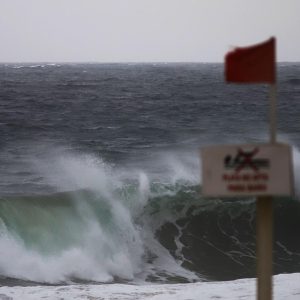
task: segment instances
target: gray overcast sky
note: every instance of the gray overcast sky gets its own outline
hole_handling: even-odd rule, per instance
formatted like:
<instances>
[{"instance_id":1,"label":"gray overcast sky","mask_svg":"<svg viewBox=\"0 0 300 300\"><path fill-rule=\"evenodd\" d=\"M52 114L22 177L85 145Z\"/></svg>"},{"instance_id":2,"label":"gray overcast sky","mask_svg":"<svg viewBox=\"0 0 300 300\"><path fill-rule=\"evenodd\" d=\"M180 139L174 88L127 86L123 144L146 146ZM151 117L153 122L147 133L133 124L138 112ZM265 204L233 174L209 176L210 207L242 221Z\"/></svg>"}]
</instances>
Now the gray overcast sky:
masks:
<instances>
[{"instance_id":1,"label":"gray overcast sky","mask_svg":"<svg viewBox=\"0 0 300 300\"><path fill-rule=\"evenodd\" d=\"M222 62L224 55L232 46L243 46L263 41L272 36L277 36L277 61L300 61L300 0L0 0L0 62L144 62L192 61L197 62Z\"/></svg>"}]
</instances>

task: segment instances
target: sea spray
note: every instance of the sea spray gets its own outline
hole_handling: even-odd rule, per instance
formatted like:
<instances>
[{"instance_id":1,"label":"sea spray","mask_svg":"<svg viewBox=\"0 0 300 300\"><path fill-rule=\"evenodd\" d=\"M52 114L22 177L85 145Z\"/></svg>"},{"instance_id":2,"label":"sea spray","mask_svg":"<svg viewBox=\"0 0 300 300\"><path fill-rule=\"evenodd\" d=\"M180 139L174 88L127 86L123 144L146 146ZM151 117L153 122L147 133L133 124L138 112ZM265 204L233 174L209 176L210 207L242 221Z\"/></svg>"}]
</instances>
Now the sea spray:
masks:
<instances>
[{"instance_id":1,"label":"sea spray","mask_svg":"<svg viewBox=\"0 0 300 300\"><path fill-rule=\"evenodd\" d=\"M43 170L43 177L50 185L58 190L73 190L73 192L60 192L52 195L1 199L1 214L4 234L1 235L2 249L15 249L4 254L5 259L0 266L2 273L7 276L42 282L58 282L74 278L106 282L118 277L129 280L134 278L134 274L140 272L143 252L143 246L138 229L134 225L130 212L114 191L114 183L113 179L106 170L107 166L103 163L96 162L94 157L66 155L47 162L47 168L40 168L39 171ZM11 262L5 268L5 261Z\"/></svg>"},{"instance_id":2,"label":"sea spray","mask_svg":"<svg viewBox=\"0 0 300 300\"><path fill-rule=\"evenodd\" d=\"M5 234L1 234L1 249L9 250L3 254L1 268L6 276L42 282L48 282L52 283L77 279L93 280L103 282L111 281L118 277L129 280L134 278L134 274L139 273L143 250L138 231L136 230L126 209L118 204L109 206L101 204L101 200L96 200L93 194L84 192L79 192L83 205L78 203L79 194L74 198L78 198L73 202L72 195L68 195L66 200L63 195L54 195L41 199L20 199L27 202L28 210L34 210L36 214L28 214L26 210L15 215L14 211L22 209L22 205L10 198L6 203L1 202L1 208L10 205L12 209L4 209L6 227ZM46 203L52 199L54 203ZM6 269L5 262L9 262ZM61 200L57 203L57 197ZM97 201L97 205L92 202ZM19 221L23 217L23 222Z\"/></svg>"}]
</instances>

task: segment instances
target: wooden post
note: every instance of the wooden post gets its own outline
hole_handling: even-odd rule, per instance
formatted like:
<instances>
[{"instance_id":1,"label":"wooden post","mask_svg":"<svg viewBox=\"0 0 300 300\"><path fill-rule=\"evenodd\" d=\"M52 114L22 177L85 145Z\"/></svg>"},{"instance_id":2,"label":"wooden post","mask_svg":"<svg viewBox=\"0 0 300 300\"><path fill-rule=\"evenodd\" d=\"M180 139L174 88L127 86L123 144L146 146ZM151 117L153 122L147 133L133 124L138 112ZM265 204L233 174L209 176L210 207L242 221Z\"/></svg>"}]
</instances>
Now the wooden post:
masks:
<instances>
[{"instance_id":1,"label":"wooden post","mask_svg":"<svg viewBox=\"0 0 300 300\"><path fill-rule=\"evenodd\" d=\"M269 113L270 133L270 143L275 144L276 142L276 134L277 118L276 105L277 107L276 94L277 88L276 84L272 84L269 89L269 104L270 108Z\"/></svg>"},{"instance_id":2,"label":"wooden post","mask_svg":"<svg viewBox=\"0 0 300 300\"><path fill-rule=\"evenodd\" d=\"M265 196L263 197L257 197L256 204L257 217L256 221L257 223L257 267L257 300L272 300L272 282L273 242L273 200L271 196ZM269 94L269 106L270 108L269 112L270 134L270 144L276 144L276 125L277 121L276 106L276 84L270 85Z\"/></svg>"},{"instance_id":3,"label":"wooden post","mask_svg":"<svg viewBox=\"0 0 300 300\"><path fill-rule=\"evenodd\" d=\"M257 276L257 300L272 300L272 263L273 241L273 216L272 197L258 197L256 202L257 218L256 220L257 224Z\"/></svg>"}]
</instances>

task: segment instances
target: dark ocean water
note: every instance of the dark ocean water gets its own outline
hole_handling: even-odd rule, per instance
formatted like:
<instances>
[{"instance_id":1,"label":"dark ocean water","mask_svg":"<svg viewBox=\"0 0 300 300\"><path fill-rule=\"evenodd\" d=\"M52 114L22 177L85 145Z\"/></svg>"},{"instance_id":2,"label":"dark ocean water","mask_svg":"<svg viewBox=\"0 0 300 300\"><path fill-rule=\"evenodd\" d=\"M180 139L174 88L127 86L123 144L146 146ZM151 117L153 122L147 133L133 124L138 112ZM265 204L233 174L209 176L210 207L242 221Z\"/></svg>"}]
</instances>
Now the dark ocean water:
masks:
<instances>
[{"instance_id":1,"label":"dark ocean water","mask_svg":"<svg viewBox=\"0 0 300 300\"><path fill-rule=\"evenodd\" d=\"M90 282L135 281L181 282L203 280L226 280L255 276L255 199L205 199L201 194L201 181L198 150L201 146L209 144L263 142L268 142L268 87L264 85L237 85L224 83L223 64L1 64L0 70L0 281L4 284L56 283L85 281ZM295 168L296 197L275 200L274 273L300 272L300 241L298 235L300 223L300 206L298 189L300 185L300 63L278 64L278 140L292 143Z\"/></svg>"}]
</instances>

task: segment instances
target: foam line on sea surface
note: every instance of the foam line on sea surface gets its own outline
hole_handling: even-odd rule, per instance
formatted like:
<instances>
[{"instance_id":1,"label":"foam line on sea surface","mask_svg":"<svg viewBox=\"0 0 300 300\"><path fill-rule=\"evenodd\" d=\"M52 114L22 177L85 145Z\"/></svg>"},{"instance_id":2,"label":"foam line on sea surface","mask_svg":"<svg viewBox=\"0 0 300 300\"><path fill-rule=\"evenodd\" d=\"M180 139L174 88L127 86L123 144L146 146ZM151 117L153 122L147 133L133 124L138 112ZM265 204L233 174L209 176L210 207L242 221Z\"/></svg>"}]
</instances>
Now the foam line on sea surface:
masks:
<instances>
[{"instance_id":1,"label":"foam line on sea surface","mask_svg":"<svg viewBox=\"0 0 300 300\"><path fill-rule=\"evenodd\" d=\"M133 300L137 299L160 300L198 300L199 298L207 300L211 299L234 300L244 299L251 300L256 299L256 279L242 279L233 281L219 282L181 284L130 285L121 284L101 285L79 285L57 286L14 287L0 287L0 295L1 299L10 300L31 300L48 299L55 300L64 299L68 300L75 299L122 299ZM299 272L292 274L283 274L274 276L274 299L279 300L298 300L300 295L300 288L299 286L300 276Z\"/></svg>"}]
</instances>

